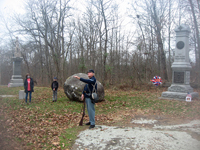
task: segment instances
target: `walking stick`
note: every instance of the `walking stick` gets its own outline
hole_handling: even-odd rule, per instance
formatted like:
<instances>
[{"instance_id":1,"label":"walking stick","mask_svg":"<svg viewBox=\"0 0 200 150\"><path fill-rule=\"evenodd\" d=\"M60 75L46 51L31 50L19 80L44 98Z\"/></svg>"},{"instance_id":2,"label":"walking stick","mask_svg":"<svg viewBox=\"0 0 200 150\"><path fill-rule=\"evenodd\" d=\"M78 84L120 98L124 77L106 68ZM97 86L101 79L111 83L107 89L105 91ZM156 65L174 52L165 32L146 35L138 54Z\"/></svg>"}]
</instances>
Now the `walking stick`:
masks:
<instances>
[{"instance_id":1,"label":"walking stick","mask_svg":"<svg viewBox=\"0 0 200 150\"><path fill-rule=\"evenodd\" d=\"M83 108L83 112L82 117L79 123L79 126L83 126L83 119L85 115L85 98L83 101L84 105Z\"/></svg>"}]
</instances>

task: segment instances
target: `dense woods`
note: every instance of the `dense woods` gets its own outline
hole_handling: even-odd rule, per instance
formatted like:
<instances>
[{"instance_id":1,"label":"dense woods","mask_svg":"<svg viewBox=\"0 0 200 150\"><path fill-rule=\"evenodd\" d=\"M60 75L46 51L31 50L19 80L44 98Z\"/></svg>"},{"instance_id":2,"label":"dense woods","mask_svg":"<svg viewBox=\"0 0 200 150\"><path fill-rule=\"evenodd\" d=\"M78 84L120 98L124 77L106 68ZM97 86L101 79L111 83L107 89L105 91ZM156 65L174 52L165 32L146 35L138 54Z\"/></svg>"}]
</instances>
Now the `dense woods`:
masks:
<instances>
[{"instance_id":1,"label":"dense woods","mask_svg":"<svg viewBox=\"0 0 200 150\"><path fill-rule=\"evenodd\" d=\"M113 0L81 0L77 1L71 0L25 0L24 4L26 11L22 14L14 14L8 18L1 16L0 27L6 30L0 31L0 84L8 84L12 75L12 58L14 53L16 37L20 38L19 39L20 48L23 59L22 68L22 75L24 79L26 73L29 72L39 86L48 86L51 82L54 76L57 76L60 84L63 84L68 77L76 73L82 72L84 73L89 69L94 69L97 79L106 86L113 85L125 85L132 86L148 83L153 76L158 75L166 82L170 82L172 77L171 66L173 62L173 55L175 48L175 33L174 29L181 24L185 24L189 25L191 30L190 37L190 56L192 68L191 75L191 81L200 86L200 37L199 33L200 25L200 0L154 0L126 1L126 6L124 0L115 1Z\"/></svg>"}]
</instances>

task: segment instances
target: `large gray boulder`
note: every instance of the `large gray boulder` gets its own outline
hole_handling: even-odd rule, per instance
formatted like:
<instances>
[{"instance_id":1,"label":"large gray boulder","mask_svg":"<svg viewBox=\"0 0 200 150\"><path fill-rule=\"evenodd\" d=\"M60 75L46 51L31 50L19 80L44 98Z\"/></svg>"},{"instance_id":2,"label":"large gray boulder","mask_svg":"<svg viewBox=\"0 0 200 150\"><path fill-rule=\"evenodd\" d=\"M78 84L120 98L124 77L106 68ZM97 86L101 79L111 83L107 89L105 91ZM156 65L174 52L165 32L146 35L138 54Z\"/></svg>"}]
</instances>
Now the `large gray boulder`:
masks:
<instances>
[{"instance_id":1,"label":"large gray boulder","mask_svg":"<svg viewBox=\"0 0 200 150\"><path fill-rule=\"evenodd\" d=\"M86 83L83 82L73 77L74 76L78 76L85 79L89 79L87 75L87 74L82 73L79 73L75 74L67 78L65 82L63 87L64 89L64 91L66 95L70 100L77 101L82 101L81 99L81 95L83 90ZM99 98L98 102L104 100L104 89L102 84L98 81L97 82L97 93Z\"/></svg>"}]
</instances>

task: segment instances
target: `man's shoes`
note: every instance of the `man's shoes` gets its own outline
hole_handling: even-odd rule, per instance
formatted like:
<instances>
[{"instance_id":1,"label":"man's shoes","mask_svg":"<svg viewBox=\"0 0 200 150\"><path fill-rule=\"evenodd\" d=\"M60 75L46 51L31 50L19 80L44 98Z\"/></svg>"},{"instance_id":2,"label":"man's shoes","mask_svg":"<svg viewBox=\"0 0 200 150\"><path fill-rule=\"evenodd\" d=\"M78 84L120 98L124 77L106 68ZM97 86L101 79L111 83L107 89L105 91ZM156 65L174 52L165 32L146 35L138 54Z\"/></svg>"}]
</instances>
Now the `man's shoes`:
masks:
<instances>
[{"instance_id":1,"label":"man's shoes","mask_svg":"<svg viewBox=\"0 0 200 150\"><path fill-rule=\"evenodd\" d=\"M95 127L95 125L90 125L89 129L91 129Z\"/></svg>"},{"instance_id":2,"label":"man's shoes","mask_svg":"<svg viewBox=\"0 0 200 150\"><path fill-rule=\"evenodd\" d=\"M89 122L84 125L90 125L90 122Z\"/></svg>"}]
</instances>

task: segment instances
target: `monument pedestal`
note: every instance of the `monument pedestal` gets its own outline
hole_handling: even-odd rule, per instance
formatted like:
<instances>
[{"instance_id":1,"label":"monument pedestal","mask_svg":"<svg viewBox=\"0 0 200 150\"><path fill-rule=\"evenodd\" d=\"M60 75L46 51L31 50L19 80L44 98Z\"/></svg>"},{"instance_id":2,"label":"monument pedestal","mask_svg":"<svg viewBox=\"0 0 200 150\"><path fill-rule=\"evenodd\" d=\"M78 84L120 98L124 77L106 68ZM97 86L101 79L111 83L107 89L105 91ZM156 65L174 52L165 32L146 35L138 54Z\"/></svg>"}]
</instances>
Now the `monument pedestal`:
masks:
<instances>
[{"instance_id":1,"label":"monument pedestal","mask_svg":"<svg viewBox=\"0 0 200 150\"><path fill-rule=\"evenodd\" d=\"M10 81L10 86L8 87L15 87L24 86L23 80L21 75L13 75L11 80Z\"/></svg>"},{"instance_id":2,"label":"monument pedestal","mask_svg":"<svg viewBox=\"0 0 200 150\"><path fill-rule=\"evenodd\" d=\"M8 87L17 87L22 86L24 85L23 80L21 74L21 67L22 57L15 57L11 58L13 59L13 73L12 77L10 81L10 86Z\"/></svg>"},{"instance_id":3,"label":"monument pedestal","mask_svg":"<svg viewBox=\"0 0 200 150\"><path fill-rule=\"evenodd\" d=\"M162 96L161 99L177 100L181 100L184 101L186 100L186 97L188 93L175 92L165 91L166 92L162 92ZM194 98L198 98L199 96L197 92L193 92L191 93L190 93L193 99Z\"/></svg>"}]
</instances>

